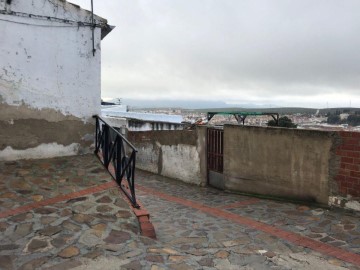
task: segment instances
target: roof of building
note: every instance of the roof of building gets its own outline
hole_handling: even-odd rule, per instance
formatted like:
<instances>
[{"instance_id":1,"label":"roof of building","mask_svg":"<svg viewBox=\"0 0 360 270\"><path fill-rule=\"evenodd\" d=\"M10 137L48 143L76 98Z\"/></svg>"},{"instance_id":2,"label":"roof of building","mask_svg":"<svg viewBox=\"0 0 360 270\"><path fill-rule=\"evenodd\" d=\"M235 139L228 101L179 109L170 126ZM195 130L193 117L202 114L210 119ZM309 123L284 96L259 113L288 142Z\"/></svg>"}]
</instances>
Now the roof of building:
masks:
<instances>
[{"instance_id":1,"label":"roof of building","mask_svg":"<svg viewBox=\"0 0 360 270\"><path fill-rule=\"evenodd\" d=\"M94 20L97 20L95 21L100 22L101 30L101 39L103 39L116 27L108 24L107 19L106 19L95 14L94 15ZM68 4L80 9L90 14L92 14L92 12L81 7L80 6L65 0L59 0L57 1L62 1L67 3Z\"/></svg>"},{"instance_id":2,"label":"roof of building","mask_svg":"<svg viewBox=\"0 0 360 270\"><path fill-rule=\"evenodd\" d=\"M110 108L105 108L101 110L102 117L103 116L117 117L121 118L134 119L145 121L158 122L177 123L181 123L183 121L183 117L180 115L155 114L151 113L146 113L128 112L124 112L121 108L117 109L116 106L114 106Z\"/></svg>"},{"instance_id":3,"label":"roof of building","mask_svg":"<svg viewBox=\"0 0 360 270\"><path fill-rule=\"evenodd\" d=\"M109 25L107 19L106 19L95 14L94 15L94 20L101 25L101 40L115 28L115 26ZM88 10L81 8L80 6L65 0L58 0L56 1L67 2L65 3L73 6L85 12L87 12L90 16L92 13L92 12Z\"/></svg>"},{"instance_id":4,"label":"roof of building","mask_svg":"<svg viewBox=\"0 0 360 270\"><path fill-rule=\"evenodd\" d=\"M101 40L114 29L114 26L109 25L106 19L94 14L90 11L82 8L78 5L69 2L65 0L41 0L33 1L12 0L8 1L0 1L0 14L7 15L11 15L20 17L51 21L62 23L82 25L93 27L93 26L101 28Z\"/></svg>"}]
</instances>

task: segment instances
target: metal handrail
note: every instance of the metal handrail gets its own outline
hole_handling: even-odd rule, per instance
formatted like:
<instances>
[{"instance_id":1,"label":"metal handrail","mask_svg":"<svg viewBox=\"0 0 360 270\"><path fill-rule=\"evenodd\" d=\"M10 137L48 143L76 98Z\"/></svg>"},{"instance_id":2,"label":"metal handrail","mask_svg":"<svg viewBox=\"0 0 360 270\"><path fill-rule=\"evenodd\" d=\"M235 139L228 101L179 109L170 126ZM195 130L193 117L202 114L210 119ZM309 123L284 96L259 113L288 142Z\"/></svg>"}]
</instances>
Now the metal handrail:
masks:
<instances>
[{"instance_id":1,"label":"metal handrail","mask_svg":"<svg viewBox=\"0 0 360 270\"><path fill-rule=\"evenodd\" d=\"M105 167L124 193L128 198L134 207L139 208L139 206L136 201L135 190L135 166L137 150L120 132L110 125L103 119L97 115L93 116L96 120L95 148L94 152L104 166ZM122 182L126 180L127 183Z\"/></svg>"},{"instance_id":2,"label":"metal handrail","mask_svg":"<svg viewBox=\"0 0 360 270\"><path fill-rule=\"evenodd\" d=\"M95 115L92 117L98 119L102 122L108 125L108 126L112 131L116 133L120 136L121 136L124 141L134 150L137 152L137 150L135 146L129 141L117 130L109 124L101 117L97 115Z\"/></svg>"}]
</instances>

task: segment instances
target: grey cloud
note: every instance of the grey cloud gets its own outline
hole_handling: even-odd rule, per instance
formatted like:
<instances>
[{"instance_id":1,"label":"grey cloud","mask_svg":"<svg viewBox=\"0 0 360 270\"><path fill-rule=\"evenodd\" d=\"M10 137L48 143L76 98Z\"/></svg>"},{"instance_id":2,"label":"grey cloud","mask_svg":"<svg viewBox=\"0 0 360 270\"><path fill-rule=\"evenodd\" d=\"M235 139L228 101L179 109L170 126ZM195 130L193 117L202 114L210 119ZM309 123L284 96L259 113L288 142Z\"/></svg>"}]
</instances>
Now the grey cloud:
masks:
<instances>
[{"instance_id":1,"label":"grey cloud","mask_svg":"<svg viewBox=\"0 0 360 270\"><path fill-rule=\"evenodd\" d=\"M360 0L305 0L299 1L271 0L200 0L194 1L172 0L115 0L95 0L96 13L108 19L109 23L118 26L103 42L103 93L107 96L149 96L163 98L182 96L188 98L204 96L218 98L223 94L227 98L241 99L243 97L250 99L260 99L266 96L293 97L325 96L337 93L343 94L345 99L352 98L360 101L360 17L357 13L360 9ZM82 6L88 2L84 0L73 0Z\"/></svg>"}]
</instances>

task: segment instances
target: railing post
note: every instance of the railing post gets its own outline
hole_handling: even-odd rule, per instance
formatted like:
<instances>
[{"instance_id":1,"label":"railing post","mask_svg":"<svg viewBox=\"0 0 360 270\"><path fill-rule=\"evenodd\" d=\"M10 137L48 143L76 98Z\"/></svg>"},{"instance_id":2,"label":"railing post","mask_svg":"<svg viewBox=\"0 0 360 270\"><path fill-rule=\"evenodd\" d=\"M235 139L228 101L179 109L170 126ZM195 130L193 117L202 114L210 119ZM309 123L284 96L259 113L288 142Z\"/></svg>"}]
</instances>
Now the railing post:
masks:
<instances>
[{"instance_id":1,"label":"railing post","mask_svg":"<svg viewBox=\"0 0 360 270\"><path fill-rule=\"evenodd\" d=\"M133 151L132 160L132 166L131 170L132 170L131 178L130 182L131 180L131 193L133 200L133 205L135 205L137 206L135 191L135 185L134 181L135 177L135 169L136 155L136 151Z\"/></svg>"},{"instance_id":2,"label":"railing post","mask_svg":"<svg viewBox=\"0 0 360 270\"><path fill-rule=\"evenodd\" d=\"M122 164L121 156L122 146L122 139L119 135L117 138L116 154L116 182L120 185L122 178L121 180Z\"/></svg>"},{"instance_id":3,"label":"railing post","mask_svg":"<svg viewBox=\"0 0 360 270\"><path fill-rule=\"evenodd\" d=\"M94 151L96 155L99 149L98 148L98 141L99 125L99 121L97 116L95 116L96 125L95 140L95 149Z\"/></svg>"},{"instance_id":4,"label":"railing post","mask_svg":"<svg viewBox=\"0 0 360 270\"><path fill-rule=\"evenodd\" d=\"M109 127L106 125L103 126L104 138L103 152L104 164L107 168L109 164Z\"/></svg>"}]
</instances>

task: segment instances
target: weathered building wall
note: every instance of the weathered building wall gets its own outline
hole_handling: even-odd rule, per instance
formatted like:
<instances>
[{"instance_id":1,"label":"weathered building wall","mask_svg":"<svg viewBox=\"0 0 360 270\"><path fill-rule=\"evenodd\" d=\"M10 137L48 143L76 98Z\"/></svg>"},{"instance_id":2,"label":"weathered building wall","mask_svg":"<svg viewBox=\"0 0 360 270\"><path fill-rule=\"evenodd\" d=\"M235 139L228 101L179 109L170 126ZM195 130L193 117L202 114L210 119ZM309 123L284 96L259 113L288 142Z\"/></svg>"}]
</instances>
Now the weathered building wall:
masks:
<instances>
[{"instance_id":1,"label":"weathered building wall","mask_svg":"<svg viewBox=\"0 0 360 270\"><path fill-rule=\"evenodd\" d=\"M330 169L329 165L332 157L331 150L333 143L331 133L319 131L275 128L268 128L241 126L233 126L227 125L224 129L224 173L225 189L234 190L250 193L269 195L297 199L314 201L324 204L328 204L329 193Z\"/></svg>"},{"instance_id":2,"label":"weathered building wall","mask_svg":"<svg viewBox=\"0 0 360 270\"><path fill-rule=\"evenodd\" d=\"M100 56L101 28L95 27L95 44L96 52L94 57L92 51L91 27L64 23L61 19L84 22L90 22L90 13L64 1L35 0L31 1L12 0L10 5L5 4L5 0L0 0L0 10L5 11L0 14L0 63L0 159L10 159L54 156L68 154L76 154L86 151L93 142L94 127L91 116L100 112ZM55 17L60 20L45 20L35 15ZM16 12L21 12L35 16L18 16ZM97 21L102 19L96 16Z\"/></svg>"},{"instance_id":3,"label":"weathered building wall","mask_svg":"<svg viewBox=\"0 0 360 270\"><path fill-rule=\"evenodd\" d=\"M206 182L206 169L199 167L206 162L204 153L205 141L201 138L199 138L199 134L204 133L203 130L197 129L198 130L162 131L128 132L128 139L134 144L138 151L136 164L138 168L158 174L198 185L204 185Z\"/></svg>"}]
</instances>

